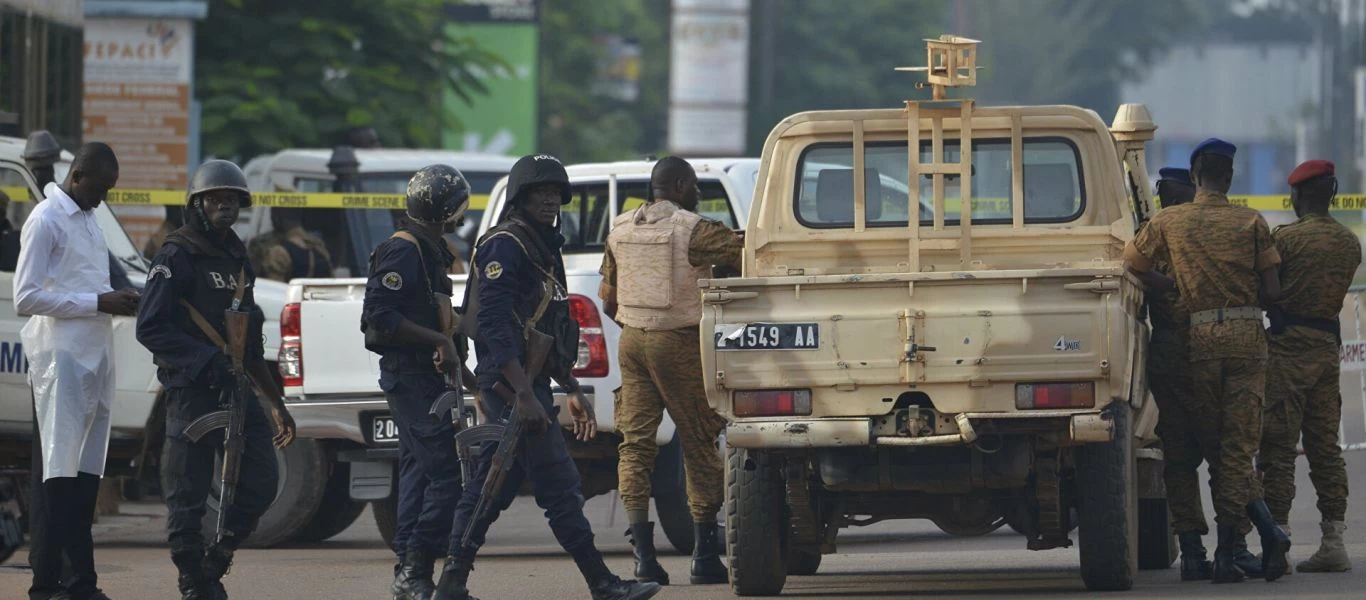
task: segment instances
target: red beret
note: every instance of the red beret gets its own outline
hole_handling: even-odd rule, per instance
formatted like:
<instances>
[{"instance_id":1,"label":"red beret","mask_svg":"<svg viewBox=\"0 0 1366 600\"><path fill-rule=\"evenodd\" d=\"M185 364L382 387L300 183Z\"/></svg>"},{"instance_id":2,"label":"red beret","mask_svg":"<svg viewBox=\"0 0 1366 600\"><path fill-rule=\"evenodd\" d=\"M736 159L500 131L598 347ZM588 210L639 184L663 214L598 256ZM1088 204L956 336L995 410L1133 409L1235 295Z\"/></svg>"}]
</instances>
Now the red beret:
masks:
<instances>
[{"instance_id":1,"label":"red beret","mask_svg":"<svg viewBox=\"0 0 1366 600\"><path fill-rule=\"evenodd\" d=\"M1306 161L1297 166L1290 174L1287 181L1290 186L1294 187L1311 179L1322 176L1333 176L1335 173L1335 166L1333 162L1326 160L1316 159Z\"/></svg>"}]
</instances>

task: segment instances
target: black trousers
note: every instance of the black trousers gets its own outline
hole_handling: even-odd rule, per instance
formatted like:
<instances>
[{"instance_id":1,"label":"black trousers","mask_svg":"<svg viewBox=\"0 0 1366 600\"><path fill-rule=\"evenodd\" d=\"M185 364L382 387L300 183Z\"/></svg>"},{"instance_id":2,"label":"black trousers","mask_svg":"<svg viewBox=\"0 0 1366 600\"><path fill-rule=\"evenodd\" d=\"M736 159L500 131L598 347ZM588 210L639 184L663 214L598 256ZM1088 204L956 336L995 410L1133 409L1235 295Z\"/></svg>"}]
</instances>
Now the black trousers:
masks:
<instances>
[{"instance_id":1,"label":"black trousers","mask_svg":"<svg viewBox=\"0 0 1366 600\"><path fill-rule=\"evenodd\" d=\"M165 501L168 507L168 540L173 554L190 552L203 554L206 539L202 526L207 509L206 504L213 482L220 475L215 469L215 457L222 452L223 430L219 429L194 442L184 436L184 428L199 417L219 409L219 391L194 388L171 388L166 392L167 426L162 462ZM272 429L258 401L249 397L243 429L244 441L234 502L226 516L225 529L232 534L223 542L234 549L254 531L260 518L275 499L278 480L278 468L272 441ZM210 537L218 532L209 530Z\"/></svg>"},{"instance_id":2,"label":"black trousers","mask_svg":"<svg viewBox=\"0 0 1366 600\"><path fill-rule=\"evenodd\" d=\"M77 477L63 477L43 481L43 454L35 407L34 416L31 477L32 490L29 504L30 542L29 563L34 574L29 594L30 600L45 600L65 588L75 600L88 599L97 589L97 576L94 563L92 529L100 481L99 475L81 472ZM64 567L68 563L70 567L70 576L64 588L62 583Z\"/></svg>"}]
</instances>

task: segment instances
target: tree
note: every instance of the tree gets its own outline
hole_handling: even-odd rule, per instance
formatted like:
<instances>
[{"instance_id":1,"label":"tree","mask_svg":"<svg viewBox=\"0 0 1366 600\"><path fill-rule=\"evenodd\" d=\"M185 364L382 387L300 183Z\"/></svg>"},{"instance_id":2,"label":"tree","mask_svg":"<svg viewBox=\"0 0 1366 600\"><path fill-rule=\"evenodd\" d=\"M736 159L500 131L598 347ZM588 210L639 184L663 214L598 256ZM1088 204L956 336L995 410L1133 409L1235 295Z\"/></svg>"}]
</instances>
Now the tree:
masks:
<instances>
[{"instance_id":1,"label":"tree","mask_svg":"<svg viewBox=\"0 0 1366 600\"><path fill-rule=\"evenodd\" d=\"M471 69L497 72L505 66L502 60L465 40L450 39L441 34L441 0L335 0L321 3L308 0L212 0L208 23L196 33L196 94L202 101L202 130L205 154L246 160L256 155L289 147L330 147L343 141L343 134L353 126L374 126L385 146L432 147L439 142L443 84L466 96L484 91Z\"/></svg>"},{"instance_id":2,"label":"tree","mask_svg":"<svg viewBox=\"0 0 1366 600\"><path fill-rule=\"evenodd\" d=\"M748 116L748 145L751 154L758 155L769 131L784 117L804 110L853 108L898 107L905 99L916 96L914 84L924 79L893 70L898 66L919 66L924 62L925 48L921 38L938 36L945 13L939 3L910 3L893 0L861 0L857 2L829 2L822 0L753 0L752 12L750 109Z\"/></svg>"},{"instance_id":3,"label":"tree","mask_svg":"<svg viewBox=\"0 0 1366 600\"><path fill-rule=\"evenodd\" d=\"M541 4L541 61L540 65L541 109L540 148L569 162L594 162L638 157L664 145L668 96L668 30L669 0L597 0L590 2L544 0ZM594 81L598 78L600 61L606 58L604 48L594 41L598 35L618 35L637 42L641 49L639 95L633 102L614 99L593 91Z\"/></svg>"}]
</instances>

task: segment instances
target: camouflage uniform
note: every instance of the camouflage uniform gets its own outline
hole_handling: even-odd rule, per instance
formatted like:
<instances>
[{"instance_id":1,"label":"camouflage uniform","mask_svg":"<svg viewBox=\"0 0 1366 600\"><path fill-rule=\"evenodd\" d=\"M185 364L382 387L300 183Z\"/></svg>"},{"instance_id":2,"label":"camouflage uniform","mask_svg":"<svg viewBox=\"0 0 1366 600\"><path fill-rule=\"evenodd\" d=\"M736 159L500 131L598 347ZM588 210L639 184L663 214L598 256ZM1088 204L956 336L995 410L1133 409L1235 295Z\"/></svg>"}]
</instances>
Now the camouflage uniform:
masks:
<instances>
[{"instance_id":1,"label":"camouflage uniform","mask_svg":"<svg viewBox=\"0 0 1366 600\"><path fill-rule=\"evenodd\" d=\"M622 372L622 386L617 396L614 414L617 430L624 437L619 447L619 492L626 511L647 511L651 494L650 476L658 450L654 439L666 408L678 429L682 445L690 512L695 522L714 522L723 502L724 488L724 465L715 443L726 422L709 407L704 388L698 327L667 330L647 330L624 325L618 354ZM738 268L742 246L738 237L719 222L704 219L695 227L688 249L688 259L692 266L724 265ZM614 294L618 279L617 263L609 247L605 253L601 272L604 286Z\"/></svg>"},{"instance_id":2,"label":"camouflage uniform","mask_svg":"<svg viewBox=\"0 0 1366 600\"><path fill-rule=\"evenodd\" d=\"M1162 442L1164 457L1164 480L1175 533L1195 532L1204 535L1210 531L1203 510L1197 470L1203 458L1190 404L1192 387L1188 338L1189 316L1176 290L1159 295L1149 295L1148 306L1151 332L1146 369L1150 389L1159 408L1158 435ZM1172 270L1169 264L1162 262L1155 266L1157 271L1170 276Z\"/></svg>"},{"instance_id":3,"label":"camouflage uniform","mask_svg":"<svg viewBox=\"0 0 1366 600\"><path fill-rule=\"evenodd\" d=\"M257 236L248 244L248 257L261 278L285 282L297 277L332 277L332 267L330 257L322 240L299 227L286 232L274 231ZM295 264L295 257L304 258L299 264Z\"/></svg>"},{"instance_id":4,"label":"camouflage uniform","mask_svg":"<svg viewBox=\"0 0 1366 600\"><path fill-rule=\"evenodd\" d=\"M1339 339L1331 332L1290 324L1283 333L1270 335L1270 355L1264 430L1259 461L1264 472L1265 498L1277 522L1286 524L1295 493L1296 445L1301 435L1318 499L1318 508L1324 521L1344 521L1348 490L1345 464L1337 441L1342 410L1339 389ZM1295 223L1278 228L1272 237L1283 260L1280 273L1283 291L1279 304L1286 312L1302 318L1335 320L1362 257L1360 243L1351 230L1327 216L1307 215Z\"/></svg>"},{"instance_id":5,"label":"camouflage uniform","mask_svg":"<svg viewBox=\"0 0 1366 600\"><path fill-rule=\"evenodd\" d=\"M1201 448L1210 465L1217 524L1231 526L1245 535L1252 528L1246 509L1250 501L1262 495L1252 462L1260 440L1267 347L1261 320L1238 319L1194 325L1189 329L1192 388L1190 417L1197 426ZM1255 210L1231 205L1223 194L1201 190L1193 203L1162 210L1138 235L1125 251L1125 259L1138 270L1150 270L1158 260L1170 263L1187 310L1193 315L1207 310L1258 306L1260 274L1281 262L1265 220Z\"/></svg>"}]
</instances>

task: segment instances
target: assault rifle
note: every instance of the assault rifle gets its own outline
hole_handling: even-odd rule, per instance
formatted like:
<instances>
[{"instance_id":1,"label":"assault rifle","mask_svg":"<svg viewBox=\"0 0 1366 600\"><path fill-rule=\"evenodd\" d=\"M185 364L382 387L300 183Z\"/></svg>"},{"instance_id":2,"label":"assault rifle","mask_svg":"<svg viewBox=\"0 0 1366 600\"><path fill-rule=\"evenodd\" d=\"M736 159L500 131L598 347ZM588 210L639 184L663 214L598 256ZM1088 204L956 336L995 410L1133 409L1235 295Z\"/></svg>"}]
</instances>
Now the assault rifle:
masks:
<instances>
[{"instance_id":1,"label":"assault rifle","mask_svg":"<svg viewBox=\"0 0 1366 600\"><path fill-rule=\"evenodd\" d=\"M248 391L253 384L246 373L244 360L251 313L234 309L224 310L226 340L222 347L230 358L236 378L236 386L221 391L220 404L224 409L201 416L186 427L184 435L193 442L198 442L202 437L219 428L224 428L222 468L220 474L220 501L216 524L217 528L215 543L220 543L233 532L225 531L226 515L234 503L244 442L243 433L247 403L251 398ZM213 330L196 310L190 314L207 335ZM215 331L210 339L218 337Z\"/></svg>"},{"instance_id":2,"label":"assault rifle","mask_svg":"<svg viewBox=\"0 0 1366 600\"><path fill-rule=\"evenodd\" d=\"M476 525L487 520L503 490L506 479L515 462L517 449L525 430L520 421L516 393L500 381L492 388L509 407L505 424L488 423L463 430L456 437L457 449L467 485L474 474L476 461L475 448L484 442L497 441L498 445L490 464L479 498L468 522L461 540L461 553L473 553L476 549L471 542L471 534ZM528 379L534 379L543 369L554 343L554 339L531 328L528 334L526 371Z\"/></svg>"}]
</instances>

